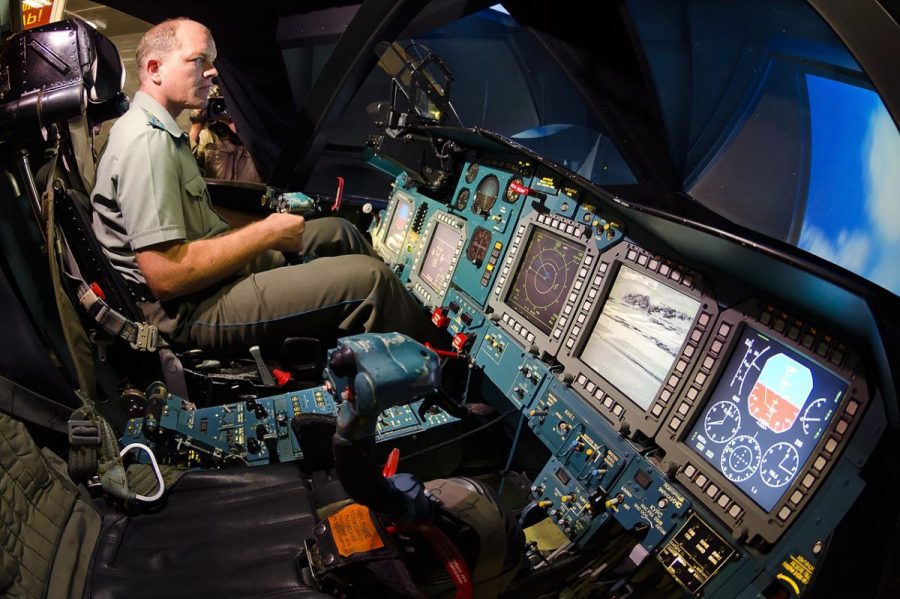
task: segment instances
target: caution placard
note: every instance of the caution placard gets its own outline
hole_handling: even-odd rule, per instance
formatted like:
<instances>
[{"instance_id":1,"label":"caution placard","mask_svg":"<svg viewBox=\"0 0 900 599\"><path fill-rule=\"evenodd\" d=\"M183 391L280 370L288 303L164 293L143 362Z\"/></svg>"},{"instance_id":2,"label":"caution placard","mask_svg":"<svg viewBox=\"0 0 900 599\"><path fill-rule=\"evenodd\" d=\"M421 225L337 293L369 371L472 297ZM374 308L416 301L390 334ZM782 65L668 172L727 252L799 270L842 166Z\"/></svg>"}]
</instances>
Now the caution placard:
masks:
<instances>
[{"instance_id":1,"label":"caution placard","mask_svg":"<svg viewBox=\"0 0 900 599\"><path fill-rule=\"evenodd\" d=\"M334 542L339 554L344 557L348 557L356 553L362 553L385 547L384 543L373 522L369 509L359 504L352 504L328 518Z\"/></svg>"}]
</instances>

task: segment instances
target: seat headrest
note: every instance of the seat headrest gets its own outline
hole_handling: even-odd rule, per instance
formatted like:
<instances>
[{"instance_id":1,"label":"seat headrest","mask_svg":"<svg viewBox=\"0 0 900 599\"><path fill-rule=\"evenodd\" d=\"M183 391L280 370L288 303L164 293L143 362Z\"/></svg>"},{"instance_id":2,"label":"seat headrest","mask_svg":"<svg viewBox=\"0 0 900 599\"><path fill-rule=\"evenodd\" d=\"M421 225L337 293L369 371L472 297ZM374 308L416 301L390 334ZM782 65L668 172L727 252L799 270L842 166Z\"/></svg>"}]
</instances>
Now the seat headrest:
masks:
<instances>
[{"instance_id":1,"label":"seat headrest","mask_svg":"<svg viewBox=\"0 0 900 599\"><path fill-rule=\"evenodd\" d=\"M0 127L9 132L38 131L52 123L64 121L86 114L93 123L120 115L127 109L128 101L122 90L124 83L124 68L117 50L110 40L80 20L70 19L15 34L7 40L0 54Z\"/></svg>"}]
</instances>

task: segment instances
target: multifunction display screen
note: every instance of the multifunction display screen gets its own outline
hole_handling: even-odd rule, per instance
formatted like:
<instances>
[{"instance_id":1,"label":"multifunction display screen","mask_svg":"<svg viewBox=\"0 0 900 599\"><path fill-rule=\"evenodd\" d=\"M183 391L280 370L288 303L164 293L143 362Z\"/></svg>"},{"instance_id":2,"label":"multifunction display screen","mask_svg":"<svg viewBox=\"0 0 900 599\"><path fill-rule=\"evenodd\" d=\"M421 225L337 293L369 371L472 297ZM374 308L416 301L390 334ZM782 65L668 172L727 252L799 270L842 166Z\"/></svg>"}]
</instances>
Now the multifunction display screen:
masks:
<instances>
[{"instance_id":1,"label":"multifunction display screen","mask_svg":"<svg viewBox=\"0 0 900 599\"><path fill-rule=\"evenodd\" d=\"M405 198L399 197L384 241L384 246L394 254L398 254L402 246L413 209L413 205L411 201Z\"/></svg>"},{"instance_id":2,"label":"multifunction display screen","mask_svg":"<svg viewBox=\"0 0 900 599\"><path fill-rule=\"evenodd\" d=\"M442 222L436 222L436 228L432 234L429 246L418 275L434 290L439 290L443 287L443 283L451 277L455 259L462 234L460 230Z\"/></svg>"},{"instance_id":3,"label":"multifunction display screen","mask_svg":"<svg viewBox=\"0 0 900 599\"><path fill-rule=\"evenodd\" d=\"M766 511L771 511L806 464L848 390L848 383L797 352L747 326L743 331L717 385L689 434L687 444Z\"/></svg>"},{"instance_id":4,"label":"multifunction display screen","mask_svg":"<svg viewBox=\"0 0 900 599\"><path fill-rule=\"evenodd\" d=\"M581 354L581 360L617 388L642 409L646 410L656 396L684 343L700 306L700 302L624 265L619 270L599 317Z\"/></svg>"},{"instance_id":5,"label":"multifunction display screen","mask_svg":"<svg viewBox=\"0 0 900 599\"><path fill-rule=\"evenodd\" d=\"M549 334L555 324L585 253L585 247L539 228L535 227L507 297L507 303L532 324L545 334Z\"/></svg>"}]
</instances>

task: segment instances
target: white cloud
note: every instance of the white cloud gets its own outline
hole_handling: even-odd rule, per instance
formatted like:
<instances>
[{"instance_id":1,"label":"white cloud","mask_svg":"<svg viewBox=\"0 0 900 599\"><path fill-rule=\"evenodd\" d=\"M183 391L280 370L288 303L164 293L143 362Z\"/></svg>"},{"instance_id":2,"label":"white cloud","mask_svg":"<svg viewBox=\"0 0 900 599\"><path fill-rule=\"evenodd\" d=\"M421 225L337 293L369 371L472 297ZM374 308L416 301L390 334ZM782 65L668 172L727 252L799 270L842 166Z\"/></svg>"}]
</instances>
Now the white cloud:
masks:
<instances>
[{"instance_id":1,"label":"white cloud","mask_svg":"<svg viewBox=\"0 0 900 599\"><path fill-rule=\"evenodd\" d=\"M869 126L869 135L871 140L868 156L868 191L867 206L872 227L878 232L880 237L889 242L900 242L900 133L888 113L882 106L872 114Z\"/></svg>"},{"instance_id":2,"label":"white cloud","mask_svg":"<svg viewBox=\"0 0 900 599\"><path fill-rule=\"evenodd\" d=\"M854 272L865 275L865 268L871 252L872 242L870 236L862 231L853 231L841 230L837 237L833 239L828 237L821 229L811 225L804 228L799 241L800 247L814 254Z\"/></svg>"}]
</instances>

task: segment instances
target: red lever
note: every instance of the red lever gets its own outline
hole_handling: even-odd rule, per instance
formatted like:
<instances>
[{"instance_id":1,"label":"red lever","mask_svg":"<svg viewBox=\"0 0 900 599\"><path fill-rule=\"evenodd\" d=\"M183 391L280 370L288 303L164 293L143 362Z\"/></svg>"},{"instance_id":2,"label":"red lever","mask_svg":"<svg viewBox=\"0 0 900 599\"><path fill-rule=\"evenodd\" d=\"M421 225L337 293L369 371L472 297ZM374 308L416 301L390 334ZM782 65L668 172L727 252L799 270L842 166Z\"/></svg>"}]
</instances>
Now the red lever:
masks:
<instances>
[{"instance_id":1,"label":"red lever","mask_svg":"<svg viewBox=\"0 0 900 599\"><path fill-rule=\"evenodd\" d=\"M384 478L390 478L395 475L398 467L400 456L400 452L398 448L394 448L390 453L386 462L383 468L382 474Z\"/></svg>"},{"instance_id":2,"label":"red lever","mask_svg":"<svg viewBox=\"0 0 900 599\"><path fill-rule=\"evenodd\" d=\"M440 357L445 358L459 358L461 357L458 352L441 350L434 348L430 343L426 342L425 347L435 353Z\"/></svg>"},{"instance_id":3,"label":"red lever","mask_svg":"<svg viewBox=\"0 0 900 599\"><path fill-rule=\"evenodd\" d=\"M283 386L291 380L292 375L288 372L277 368L273 368L272 373L275 379L279 386Z\"/></svg>"},{"instance_id":4,"label":"red lever","mask_svg":"<svg viewBox=\"0 0 900 599\"><path fill-rule=\"evenodd\" d=\"M514 179L510 183L510 188L516 193L522 195L536 197L540 199L546 199L546 194L537 191L533 189L528 187Z\"/></svg>"},{"instance_id":5,"label":"red lever","mask_svg":"<svg viewBox=\"0 0 900 599\"><path fill-rule=\"evenodd\" d=\"M340 210L341 205L344 186L345 182L343 177L339 176L337 178L337 189L334 203L331 207L331 212L336 212Z\"/></svg>"}]
</instances>

